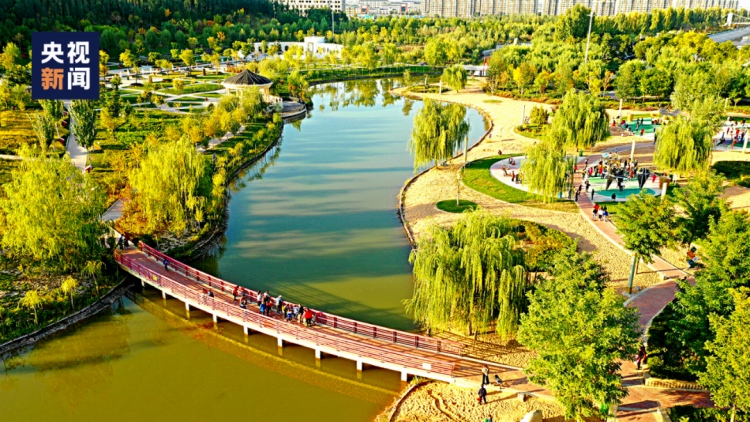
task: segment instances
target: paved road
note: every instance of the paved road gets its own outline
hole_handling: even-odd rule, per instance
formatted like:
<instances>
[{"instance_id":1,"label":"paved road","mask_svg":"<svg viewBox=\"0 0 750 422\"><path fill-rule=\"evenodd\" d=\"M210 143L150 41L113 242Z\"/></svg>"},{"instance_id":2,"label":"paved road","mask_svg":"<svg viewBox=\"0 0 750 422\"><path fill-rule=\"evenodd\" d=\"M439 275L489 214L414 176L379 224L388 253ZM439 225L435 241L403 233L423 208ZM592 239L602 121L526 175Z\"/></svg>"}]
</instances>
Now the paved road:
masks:
<instances>
[{"instance_id":1,"label":"paved road","mask_svg":"<svg viewBox=\"0 0 750 422\"><path fill-rule=\"evenodd\" d=\"M744 27L734 30L727 31L709 35L709 38L718 43L722 43L728 41L739 39L746 35L750 35L750 27Z\"/></svg>"}]
</instances>

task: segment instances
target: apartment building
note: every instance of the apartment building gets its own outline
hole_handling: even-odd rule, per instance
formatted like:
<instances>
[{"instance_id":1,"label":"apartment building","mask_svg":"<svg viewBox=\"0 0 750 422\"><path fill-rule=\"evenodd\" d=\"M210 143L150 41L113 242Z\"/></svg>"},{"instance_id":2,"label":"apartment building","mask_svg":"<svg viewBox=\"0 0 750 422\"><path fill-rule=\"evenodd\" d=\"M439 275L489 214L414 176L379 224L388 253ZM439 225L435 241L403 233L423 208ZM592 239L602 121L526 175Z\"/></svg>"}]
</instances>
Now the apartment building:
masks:
<instances>
[{"instance_id":1,"label":"apartment building","mask_svg":"<svg viewBox=\"0 0 750 422\"><path fill-rule=\"evenodd\" d=\"M312 8L332 8L334 11L341 12L346 10L345 0L285 0L285 3L288 7L302 11L303 13Z\"/></svg>"}]
</instances>

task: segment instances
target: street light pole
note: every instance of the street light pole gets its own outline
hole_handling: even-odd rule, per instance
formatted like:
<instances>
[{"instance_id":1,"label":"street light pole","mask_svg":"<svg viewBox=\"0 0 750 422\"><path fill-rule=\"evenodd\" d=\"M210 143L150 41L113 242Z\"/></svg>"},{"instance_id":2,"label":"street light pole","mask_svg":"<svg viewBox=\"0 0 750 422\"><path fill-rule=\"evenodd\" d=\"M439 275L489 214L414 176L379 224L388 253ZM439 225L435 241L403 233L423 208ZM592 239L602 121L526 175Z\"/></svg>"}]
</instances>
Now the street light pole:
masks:
<instances>
[{"instance_id":1,"label":"street light pole","mask_svg":"<svg viewBox=\"0 0 750 422\"><path fill-rule=\"evenodd\" d=\"M334 9L334 5L333 0L331 2L332 20L332 39L334 35L335 37L335 24ZM330 41L333 42L333 40Z\"/></svg>"},{"instance_id":2,"label":"street light pole","mask_svg":"<svg viewBox=\"0 0 750 422\"><path fill-rule=\"evenodd\" d=\"M584 63L587 63L590 41L591 31L593 18L594 16L594 11L592 10L590 14L590 20L588 30L587 41L586 45L585 58Z\"/></svg>"}]
</instances>

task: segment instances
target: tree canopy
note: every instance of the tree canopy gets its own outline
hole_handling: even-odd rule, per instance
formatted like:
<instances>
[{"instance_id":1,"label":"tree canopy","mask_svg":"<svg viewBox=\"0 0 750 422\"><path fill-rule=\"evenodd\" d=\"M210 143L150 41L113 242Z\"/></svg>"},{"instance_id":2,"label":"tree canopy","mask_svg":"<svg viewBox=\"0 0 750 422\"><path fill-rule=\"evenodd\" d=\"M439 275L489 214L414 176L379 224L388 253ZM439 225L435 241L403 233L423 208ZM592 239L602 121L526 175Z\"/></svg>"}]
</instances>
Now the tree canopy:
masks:
<instances>
[{"instance_id":1,"label":"tree canopy","mask_svg":"<svg viewBox=\"0 0 750 422\"><path fill-rule=\"evenodd\" d=\"M100 238L104 232L104 227L99 218L104 209L104 196L102 191L91 178L85 177L71 162L67 155L61 158L48 158L35 155L26 149L21 152L26 158L20 162L20 169L13 173L13 179L4 186L6 197L0 201L0 229L2 233L2 246L8 249L11 256L38 262L49 269L66 271L79 269L87 260L98 258L101 252Z\"/></svg>"},{"instance_id":2,"label":"tree canopy","mask_svg":"<svg viewBox=\"0 0 750 422\"><path fill-rule=\"evenodd\" d=\"M654 163L657 167L680 174L691 174L707 170L713 144L712 138L713 131L710 125L704 122L690 120L681 116L673 122L662 127L658 133L658 139L654 156Z\"/></svg>"},{"instance_id":3,"label":"tree canopy","mask_svg":"<svg viewBox=\"0 0 750 422\"><path fill-rule=\"evenodd\" d=\"M608 119L604 105L595 97L588 93L570 91L565 95L561 104L553 116L551 128L551 132L556 134L555 141L562 141L562 148L575 150L591 147L609 136Z\"/></svg>"},{"instance_id":4,"label":"tree canopy","mask_svg":"<svg viewBox=\"0 0 750 422\"><path fill-rule=\"evenodd\" d=\"M522 316L518 337L519 342L536 352L538 356L532 359L526 371L532 381L551 389L558 401L564 408L566 418L580 420L586 416L599 414L600 405L618 402L627 395L620 374L620 361L631 358L637 350L637 339L640 333L637 310L624 306L624 298L611 289L602 288L603 273L595 264L589 263L585 272L564 263L568 257L563 256L564 261L552 271L553 277L538 284L529 297L528 313ZM584 256L580 259L585 263L591 259Z\"/></svg>"},{"instance_id":5,"label":"tree canopy","mask_svg":"<svg viewBox=\"0 0 750 422\"><path fill-rule=\"evenodd\" d=\"M410 152L414 155L414 170L424 165L433 162L437 163L451 158L469 132L469 124L465 121L466 111L464 106L457 104L444 104L426 98L423 108L415 115L414 126L409 143Z\"/></svg>"},{"instance_id":6,"label":"tree canopy","mask_svg":"<svg viewBox=\"0 0 750 422\"><path fill-rule=\"evenodd\" d=\"M734 422L737 409L744 411L750 411L750 357L747 352L750 348L750 299L748 295L750 289L745 288L738 291L731 291L735 310L728 318L715 315L711 317L711 329L715 334L715 339L706 344L706 349L712 354L707 359L706 371L700 374L699 382L711 391L711 397L718 407L729 407L731 415L730 421Z\"/></svg>"}]
</instances>

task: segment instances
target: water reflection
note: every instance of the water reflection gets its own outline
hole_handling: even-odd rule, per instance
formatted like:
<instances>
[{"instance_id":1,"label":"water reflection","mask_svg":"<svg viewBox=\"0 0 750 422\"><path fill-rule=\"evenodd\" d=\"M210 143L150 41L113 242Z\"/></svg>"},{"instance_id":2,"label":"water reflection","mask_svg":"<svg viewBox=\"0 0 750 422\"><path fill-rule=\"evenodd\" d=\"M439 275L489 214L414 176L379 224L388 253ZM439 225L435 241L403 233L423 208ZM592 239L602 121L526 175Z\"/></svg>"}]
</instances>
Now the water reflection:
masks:
<instances>
[{"instance_id":1,"label":"water reflection","mask_svg":"<svg viewBox=\"0 0 750 422\"><path fill-rule=\"evenodd\" d=\"M197 264L204 269L236 283L258 289L267 289L288 299L351 317L408 330L414 329L411 319L405 313L401 301L410 296L412 287L411 270L407 260L410 249L395 211L396 197L405 180L413 175L412 159L406 147L412 128L412 112L422 108L421 102L391 95L389 91L399 83L394 80L355 80L316 86L313 103L325 105L324 112L315 111L302 120L298 129L287 126L284 132L284 151L259 179L234 192L230 205L230 219L225 239L216 255ZM484 131L483 119L476 111L468 110L467 117L471 125L470 139L476 142Z\"/></svg>"},{"instance_id":2,"label":"water reflection","mask_svg":"<svg viewBox=\"0 0 750 422\"><path fill-rule=\"evenodd\" d=\"M274 415L298 415L312 421L346 421L369 420L386 404L392 401L401 385L398 373L369 368L358 376L354 363L328 356L317 362L312 351L296 346L285 347L280 353L273 338L257 334L246 338L239 327L226 323L214 328L210 315L193 310L187 320L183 304L175 300L163 301L156 290L148 289L141 293L130 294L113 311L61 336L42 342L30 351L5 361L5 373L0 375L0 421L52 420L101 420L105 418L119 420L143 419L146 410L151 420L215 420L219 418L236 419L243 409L263 409Z\"/></svg>"}]
</instances>

